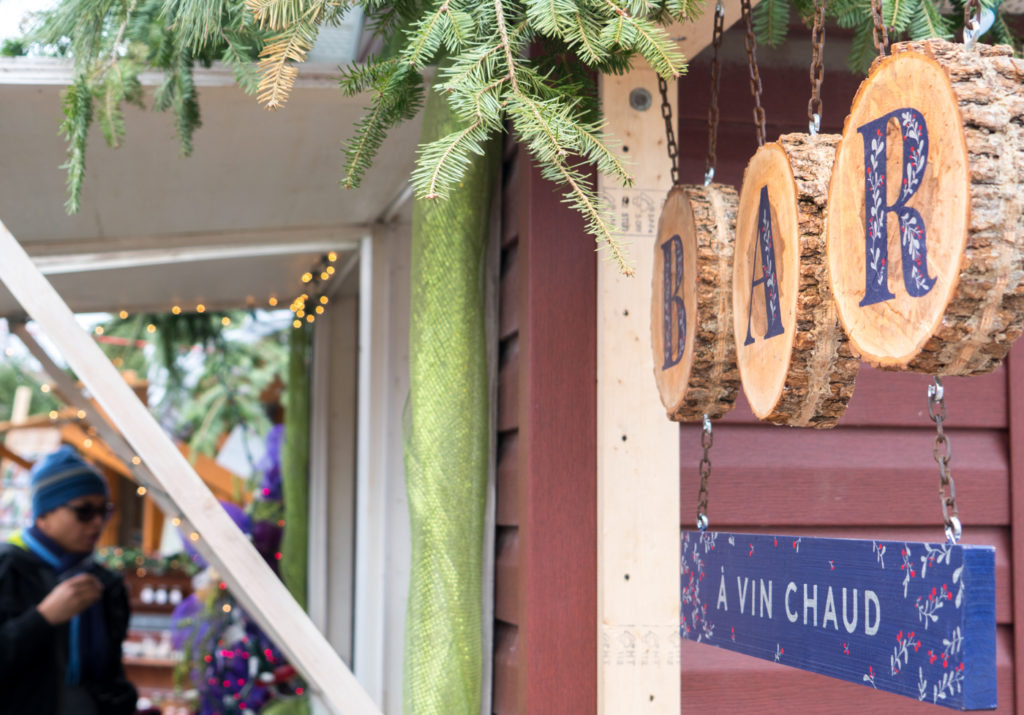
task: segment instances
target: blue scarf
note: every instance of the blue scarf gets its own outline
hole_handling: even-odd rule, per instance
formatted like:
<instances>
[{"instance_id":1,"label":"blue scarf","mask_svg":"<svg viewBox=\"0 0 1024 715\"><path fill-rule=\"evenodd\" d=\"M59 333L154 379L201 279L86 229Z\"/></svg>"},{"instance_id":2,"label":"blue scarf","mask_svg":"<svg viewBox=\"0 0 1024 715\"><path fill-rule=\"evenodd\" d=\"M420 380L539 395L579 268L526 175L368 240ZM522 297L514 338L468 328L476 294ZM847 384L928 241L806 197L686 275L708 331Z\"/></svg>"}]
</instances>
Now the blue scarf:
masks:
<instances>
[{"instance_id":1,"label":"blue scarf","mask_svg":"<svg viewBox=\"0 0 1024 715\"><path fill-rule=\"evenodd\" d=\"M90 679L102 677L107 658L108 645L101 598L88 609L72 618L69 624L69 643L66 682L71 685L80 685L85 674ZM21 540L30 551L55 570L58 580L62 581L86 570L91 563L91 553L72 553L63 549L34 525L20 533Z\"/></svg>"}]
</instances>

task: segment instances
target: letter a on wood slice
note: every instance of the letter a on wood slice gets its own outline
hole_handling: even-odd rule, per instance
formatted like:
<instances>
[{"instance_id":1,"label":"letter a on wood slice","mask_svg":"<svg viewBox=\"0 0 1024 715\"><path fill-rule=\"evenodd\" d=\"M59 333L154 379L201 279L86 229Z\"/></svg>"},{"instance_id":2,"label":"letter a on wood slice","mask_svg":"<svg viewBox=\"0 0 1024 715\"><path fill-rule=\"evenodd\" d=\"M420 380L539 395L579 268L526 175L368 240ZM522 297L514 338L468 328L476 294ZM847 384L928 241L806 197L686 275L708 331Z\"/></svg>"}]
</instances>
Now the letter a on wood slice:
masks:
<instances>
[{"instance_id":1,"label":"letter a on wood slice","mask_svg":"<svg viewBox=\"0 0 1024 715\"><path fill-rule=\"evenodd\" d=\"M859 363L840 327L828 285L825 261L824 223L828 183L838 135L789 134L759 148L747 165L739 200L732 291L734 330L738 362L744 391L756 417L773 423L820 428L832 428L843 414L852 394Z\"/></svg>"},{"instance_id":2,"label":"letter a on wood slice","mask_svg":"<svg viewBox=\"0 0 1024 715\"><path fill-rule=\"evenodd\" d=\"M1024 320L1024 269L1021 265L1024 230L1024 130L1018 121L1024 112L1024 62L1013 58L1010 48L978 45L974 51L939 39L893 45L891 56L876 62L854 99L837 153L829 199L828 246L829 277L842 325L864 360L877 367L951 375L969 375L994 370L1020 334Z\"/></svg>"},{"instance_id":3,"label":"letter a on wood slice","mask_svg":"<svg viewBox=\"0 0 1024 715\"><path fill-rule=\"evenodd\" d=\"M689 531L682 534L680 631L684 638L958 710L994 709L997 705L994 548L983 546Z\"/></svg>"},{"instance_id":4,"label":"letter a on wood slice","mask_svg":"<svg viewBox=\"0 0 1024 715\"><path fill-rule=\"evenodd\" d=\"M669 418L676 421L697 421L706 413L712 418L721 417L733 407L739 384L732 327L729 274L732 266L732 239L736 218L737 196L734 188L718 184L707 186L686 185L673 187L667 196L660 219L654 250L654 267L652 279L651 334L655 380Z\"/></svg>"}]
</instances>

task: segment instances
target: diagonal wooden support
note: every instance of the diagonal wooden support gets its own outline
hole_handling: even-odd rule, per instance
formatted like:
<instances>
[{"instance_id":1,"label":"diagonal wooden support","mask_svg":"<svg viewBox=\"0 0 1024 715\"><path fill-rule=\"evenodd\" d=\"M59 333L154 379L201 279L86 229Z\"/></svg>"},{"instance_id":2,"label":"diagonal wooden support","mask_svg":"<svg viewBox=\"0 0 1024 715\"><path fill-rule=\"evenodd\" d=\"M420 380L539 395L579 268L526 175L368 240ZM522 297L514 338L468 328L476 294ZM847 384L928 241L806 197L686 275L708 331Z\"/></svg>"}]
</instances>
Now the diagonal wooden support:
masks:
<instances>
[{"instance_id":1,"label":"diagonal wooden support","mask_svg":"<svg viewBox=\"0 0 1024 715\"><path fill-rule=\"evenodd\" d=\"M0 443L0 457L10 460L21 466L25 469L31 469L34 463L24 458Z\"/></svg>"},{"instance_id":2,"label":"diagonal wooden support","mask_svg":"<svg viewBox=\"0 0 1024 715\"><path fill-rule=\"evenodd\" d=\"M151 492L165 493L173 514L177 514L201 536L196 546L205 559L216 568L242 606L284 652L322 700L336 714L379 715L380 711L333 649L226 512L89 335L77 323L72 312L32 262L13 235L0 222L0 279L24 309L41 327L151 472L143 478ZM103 438L102 418L91 421ZM118 440L111 435L111 446Z\"/></svg>"},{"instance_id":3,"label":"diagonal wooden support","mask_svg":"<svg viewBox=\"0 0 1024 715\"><path fill-rule=\"evenodd\" d=\"M40 364L53 383L53 391L66 404L74 408L95 431L97 435L125 465L132 465L132 470L141 483L145 484L153 497L166 513L175 513L179 511L173 504L164 491L155 486L158 482L144 463L134 464L135 453L114 426L103 413L97 410L91 401L65 372L57 365L29 331L23 322L15 323L11 322L11 329Z\"/></svg>"}]
</instances>

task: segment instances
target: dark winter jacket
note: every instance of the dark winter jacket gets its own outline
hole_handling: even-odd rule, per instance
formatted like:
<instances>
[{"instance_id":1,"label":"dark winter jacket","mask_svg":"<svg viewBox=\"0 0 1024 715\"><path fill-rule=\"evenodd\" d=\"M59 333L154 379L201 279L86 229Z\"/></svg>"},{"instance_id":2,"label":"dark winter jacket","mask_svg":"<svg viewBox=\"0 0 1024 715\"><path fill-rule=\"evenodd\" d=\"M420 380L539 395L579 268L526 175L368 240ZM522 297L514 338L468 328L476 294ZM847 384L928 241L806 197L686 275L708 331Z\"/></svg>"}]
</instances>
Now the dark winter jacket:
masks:
<instances>
[{"instance_id":1,"label":"dark winter jacket","mask_svg":"<svg viewBox=\"0 0 1024 715\"><path fill-rule=\"evenodd\" d=\"M68 657L68 625L51 626L35 608L58 582L54 570L32 553L13 544L1 544L0 549L0 715L56 715L62 712L61 699L66 697L65 670ZM121 657L121 645L127 633L129 610L127 592L121 577L91 562L86 571L98 578L103 586L102 604L109 653L105 667L97 669L105 676L91 678L81 684L96 704L96 712L105 715L128 715L135 712L136 691L125 677Z\"/></svg>"}]
</instances>

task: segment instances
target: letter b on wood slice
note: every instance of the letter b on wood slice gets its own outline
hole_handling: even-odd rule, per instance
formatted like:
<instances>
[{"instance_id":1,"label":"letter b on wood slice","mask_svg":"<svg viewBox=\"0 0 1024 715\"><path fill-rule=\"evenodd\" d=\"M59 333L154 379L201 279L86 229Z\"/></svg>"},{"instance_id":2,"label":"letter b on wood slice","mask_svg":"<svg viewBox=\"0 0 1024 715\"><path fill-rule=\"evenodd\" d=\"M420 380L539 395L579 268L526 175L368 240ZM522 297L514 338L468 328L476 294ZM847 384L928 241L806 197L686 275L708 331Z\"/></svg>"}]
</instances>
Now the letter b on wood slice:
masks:
<instances>
[{"instance_id":1,"label":"letter b on wood slice","mask_svg":"<svg viewBox=\"0 0 1024 715\"><path fill-rule=\"evenodd\" d=\"M709 186L676 186L670 190L663 208L655 244L651 307L651 343L656 383L669 418L678 421L696 421L706 414L713 418L719 417L732 408L739 385L730 308L729 277L732 261L732 236L736 218L737 194L731 187L713 184Z\"/></svg>"},{"instance_id":2,"label":"letter b on wood slice","mask_svg":"<svg viewBox=\"0 0 1024 715\"><path fill-rule=\"evenodd\" d=\"M864 360L878 367L963 375L986 372L997 366L1021 331L1024 314L1024 286L1020 266L1024 224L1021 167L1024 163L1024 133L1009 119L1022 113L1020 94L1024 64L1008 56L1009 50L980 46L974 53L943 40L895 44L892 56L877 62L855 97L837 153L829 194L827 241L829 279L843 327Z\"/></svg>"}]
</instances>

